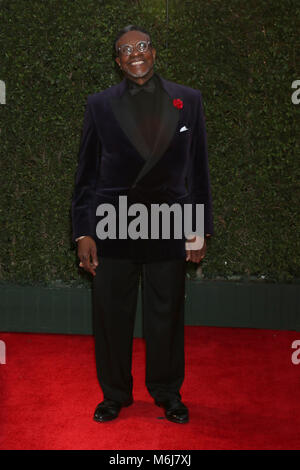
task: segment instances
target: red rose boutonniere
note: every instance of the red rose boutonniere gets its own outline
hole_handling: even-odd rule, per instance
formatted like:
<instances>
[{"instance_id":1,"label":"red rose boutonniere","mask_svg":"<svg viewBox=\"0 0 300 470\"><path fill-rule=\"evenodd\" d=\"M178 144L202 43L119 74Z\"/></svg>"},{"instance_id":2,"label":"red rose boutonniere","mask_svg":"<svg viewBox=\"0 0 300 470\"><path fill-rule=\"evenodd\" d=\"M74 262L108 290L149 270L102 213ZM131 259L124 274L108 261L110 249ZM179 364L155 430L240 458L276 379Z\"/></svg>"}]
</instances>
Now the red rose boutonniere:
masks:
<instances>
[{"instance_id":1,"label":"red rose boutonniere","mask_svg":"<svg viewBox=\"0 0 300 470\"><path fill-rule=\"evenodd\" d=\"M179 108L177 109L182 109L183 107L183 101L179 99L173 99L173 103L174 107Z\"/></svg>"}]
</instances>

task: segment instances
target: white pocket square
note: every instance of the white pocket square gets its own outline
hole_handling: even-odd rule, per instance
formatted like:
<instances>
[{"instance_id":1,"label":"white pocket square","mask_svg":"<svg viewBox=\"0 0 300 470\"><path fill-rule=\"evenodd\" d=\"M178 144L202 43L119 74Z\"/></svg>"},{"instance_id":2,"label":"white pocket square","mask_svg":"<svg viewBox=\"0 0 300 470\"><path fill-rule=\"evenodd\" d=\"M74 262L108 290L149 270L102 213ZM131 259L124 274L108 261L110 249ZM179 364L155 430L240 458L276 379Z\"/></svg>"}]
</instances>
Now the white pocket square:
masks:
<instances>
[{"instance_id":1,"label":"white pocket square","mask_svg":"<svg viewBox=\"0 0 300 470\"><path fill-rule=\"evenodd\" d=\"M183 132L188 130L189 129L185 126L183 126L180 130L180 132Z\"/></svg>"}]
</instances>

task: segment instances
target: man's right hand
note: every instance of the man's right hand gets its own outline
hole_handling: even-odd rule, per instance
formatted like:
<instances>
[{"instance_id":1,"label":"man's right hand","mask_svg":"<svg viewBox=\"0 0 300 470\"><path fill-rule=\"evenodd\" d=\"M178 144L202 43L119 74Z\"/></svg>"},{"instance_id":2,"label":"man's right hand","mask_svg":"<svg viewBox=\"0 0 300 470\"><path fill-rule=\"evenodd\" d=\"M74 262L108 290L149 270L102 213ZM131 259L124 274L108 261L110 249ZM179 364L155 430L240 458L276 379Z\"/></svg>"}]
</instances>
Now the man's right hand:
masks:
<instances>
[{"instance_id":1,"label":"man's right hand","mask_svg":"<svg viewBox=\"0 0 300 470\"><path fill-rule=\"evenodd\" d=\"M96 275L96 268L98 265L97 249L95 241L89 236L85 236L85 237L77 241L78 247L78 256L80 260L79 266L85 270L89 272L94 276Z\"/></svg>"}]
</instances>

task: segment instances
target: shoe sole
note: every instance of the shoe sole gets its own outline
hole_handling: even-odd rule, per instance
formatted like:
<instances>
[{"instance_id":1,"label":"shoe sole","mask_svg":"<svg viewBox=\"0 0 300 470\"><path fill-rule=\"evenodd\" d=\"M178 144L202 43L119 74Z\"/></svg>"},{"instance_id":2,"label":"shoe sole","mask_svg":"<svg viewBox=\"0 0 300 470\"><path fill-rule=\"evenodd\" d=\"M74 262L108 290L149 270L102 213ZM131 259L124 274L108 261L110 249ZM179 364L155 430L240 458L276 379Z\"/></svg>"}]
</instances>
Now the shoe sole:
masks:
<instances>
[{"instance_id":1,"label":"shoe sole","mask_svg":"<svg viewBox=\"0 0 300 470\"><path fill-rule=\"evenodd\" d=\"M96 422L100 423L110 421L117 418L119 415L111 417L110 418L100 419L94 417L93 420Z\"/></svg>"},{"instance_id":2,"label":"shoe sole","mask_svg":"<svg viewBox=\"0 0 300 470\"><path fill-rule=\"evenodd\" d=\"M166 419L170 421L171 422L173 422L179 424L185 424L189 422L189 418L182 420L178 420L171 418L170 418L166 416Z\"/></svg>"}]
</instances>

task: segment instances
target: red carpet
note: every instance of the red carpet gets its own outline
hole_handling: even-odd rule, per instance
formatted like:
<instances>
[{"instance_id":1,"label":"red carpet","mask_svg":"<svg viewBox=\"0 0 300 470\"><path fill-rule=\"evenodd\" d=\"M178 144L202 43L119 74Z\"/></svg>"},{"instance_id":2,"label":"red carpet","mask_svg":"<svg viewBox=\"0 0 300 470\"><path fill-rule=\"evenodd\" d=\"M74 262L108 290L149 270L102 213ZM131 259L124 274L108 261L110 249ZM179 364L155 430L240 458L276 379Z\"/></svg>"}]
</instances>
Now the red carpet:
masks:
<instances>
[{"instance_id":1,"label":"red carpet","mask_svg":"<svg viewBox=\"0 0 300 470\"><path fill-rule=\"evenodd\" d=\"M133 354L134 404L127 408L123 408L117 420L106 423L97 423L92 420L94 409L103 398L96 377L93 336L85 336L2 333L0 337L6 344L6 364L0 364L1 390L0 427L0 449L67 449L114 449L119 450L142 449L165 450L220 449L300 449L300 410L299 401L300 365L294 365L291 360L293 340L300 339L300 332L229 328L199 327L186 327L185 333L186 349L186 376L181 392L183 401L190 409L190 423L181 425L169 422L164 417L163 410L155 405L144 384L145 370L145 344L143 339L135 339Z\"/></svg>"}]
</instances>

